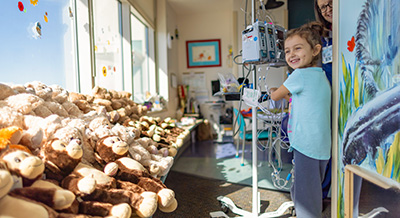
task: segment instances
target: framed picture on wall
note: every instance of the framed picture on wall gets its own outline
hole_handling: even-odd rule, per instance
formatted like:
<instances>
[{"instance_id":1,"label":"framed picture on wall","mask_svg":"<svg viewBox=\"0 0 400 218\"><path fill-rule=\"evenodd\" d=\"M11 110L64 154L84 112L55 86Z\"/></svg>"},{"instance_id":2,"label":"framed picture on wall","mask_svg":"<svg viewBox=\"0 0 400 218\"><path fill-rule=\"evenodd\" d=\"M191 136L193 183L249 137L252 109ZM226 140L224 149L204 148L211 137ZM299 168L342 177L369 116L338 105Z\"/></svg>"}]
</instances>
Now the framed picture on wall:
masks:
<instances>
[{"instance_id":1,"label":"framed picture on wall","mask_svg":"<svg viewBox=\"0 0 400 218\"><path fill-rule=\"evenodd\" d=\"M208 40L196 40L186 41L187 59L187 68L210 67L217 67L221 66L221 50L220 39L212 39Z\"/></svg>"}]
</instances>

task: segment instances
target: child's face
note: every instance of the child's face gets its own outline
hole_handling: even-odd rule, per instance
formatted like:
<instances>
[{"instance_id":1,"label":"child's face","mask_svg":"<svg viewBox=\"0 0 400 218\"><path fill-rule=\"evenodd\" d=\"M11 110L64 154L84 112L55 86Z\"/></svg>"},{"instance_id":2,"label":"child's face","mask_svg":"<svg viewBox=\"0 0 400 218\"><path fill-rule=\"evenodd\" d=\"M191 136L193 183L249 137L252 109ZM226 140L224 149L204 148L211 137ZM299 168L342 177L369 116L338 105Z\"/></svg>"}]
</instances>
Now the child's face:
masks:
<instances>
[{"instance_id":1,"label":"child's face","mask_svg":"<svg viewBox=\"0 0 400 218\"><path fill-rule=\"evenodd\" d=\"M318 45L313 49L309 43L304 39L297 35L293 35L295 36L290 37L285 40L285 56L287 64L293 69L311 67L312 67L316 66L312 64L314 57L319 54L320 48L320 44L318 49L317 47Z\"/></svg>"}]
</instances>

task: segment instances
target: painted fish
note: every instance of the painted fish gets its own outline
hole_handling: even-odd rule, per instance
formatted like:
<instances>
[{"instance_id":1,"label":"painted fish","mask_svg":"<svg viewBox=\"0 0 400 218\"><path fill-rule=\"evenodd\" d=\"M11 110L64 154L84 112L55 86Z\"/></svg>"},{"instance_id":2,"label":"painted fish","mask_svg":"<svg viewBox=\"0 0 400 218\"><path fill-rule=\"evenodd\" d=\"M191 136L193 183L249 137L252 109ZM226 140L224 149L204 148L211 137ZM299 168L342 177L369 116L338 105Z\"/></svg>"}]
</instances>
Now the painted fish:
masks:
<instances>
[{"instance_id":1,"label":"painted fish","mask_svg":"<svg viewBox=\"0 0 400 218\"><path fill-rule=\"evenodd\" d=\"M377 96L353 113L351 117L348 120L343 135L343 158L342 160L344 164L360 164L369 154L374 158L378 147L391 135L399 131L400 131L400 86L396 86L387 90L381 94L377 94Z\"/></svg>"}]
</instances>

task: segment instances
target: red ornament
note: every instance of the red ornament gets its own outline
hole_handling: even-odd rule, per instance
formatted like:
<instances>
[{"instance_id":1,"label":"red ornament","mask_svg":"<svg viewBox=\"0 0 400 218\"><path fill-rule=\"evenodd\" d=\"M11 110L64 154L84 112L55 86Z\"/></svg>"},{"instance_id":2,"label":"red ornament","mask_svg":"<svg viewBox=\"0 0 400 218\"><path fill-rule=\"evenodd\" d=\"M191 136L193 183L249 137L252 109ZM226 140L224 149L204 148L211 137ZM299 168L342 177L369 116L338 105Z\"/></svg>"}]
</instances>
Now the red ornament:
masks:
<instances>
[{"instance_id":1,"label":"red ornament","mask_svg":"<svg viewBox=\"0 0 400 218\"><path fill-rule=\"evenodd\" d=\"M20 11L23 11L24 10L24 6L22 2L20 0L18 3L18 7Z\"/></svg>"},{"instance_id":2,"label":"red ornament","mask_svg":"<svg viewBox=\"0 0 400 218\"><path fill-rule=\"evenodd\" d=\"M355 40L354 36L347 42L348 48L347 48L350 52L354 52L353 51L355 47Z\"/></svg>"}]
</instances>

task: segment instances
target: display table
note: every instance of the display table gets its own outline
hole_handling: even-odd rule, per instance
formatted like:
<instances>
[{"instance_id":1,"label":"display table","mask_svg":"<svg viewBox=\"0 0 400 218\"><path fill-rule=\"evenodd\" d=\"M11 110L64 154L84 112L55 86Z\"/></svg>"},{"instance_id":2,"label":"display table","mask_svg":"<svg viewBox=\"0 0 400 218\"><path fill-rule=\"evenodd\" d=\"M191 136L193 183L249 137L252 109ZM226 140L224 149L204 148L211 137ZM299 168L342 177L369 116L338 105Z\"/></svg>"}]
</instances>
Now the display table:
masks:
<instances>
[{"instance_id":1,"label":"display table","mask_svg":"<svg viewBox=\"0 0 400 218\"><path fill-rule=\"evenodd\" d=\"M196 136L196 131L199 125L204 122L204 119L196 119L196 121L192 124L191 125L179 126L179 127L184 129L190 131L189 137L185 137L182 147L179 148L178 151L177 155L175 156L175 160L177 160L184 150L185 150L190 144L193 152L195 150Z\"/></svg>"},{"instance_id":2,"label":"display table","mask_svg":"<svg viewBox=\"0 0 400 218\"><path fill-rule=\"evenodd\" d=\"M400 183L397 182L389 178L384 177L376 173L369 170L363 168L357 165L347 165L345 168L345 203L344 201L345 209L344 207L345 213L345 218L349 218L353 217L353 205L354 201L353 197L354 187L354 174L355 174L368 181L382 188L387 189L393 188L394 189L400 190Z\"/></svg>"},{"instance_id":3,"label":"display table","mask_svg":"<svg viewBox=\"0 0 400 218\"><path fill-rule=\"evenodd\" d=\"M190 134L186 137L183 140L182 146L179 149L178 147L178 151L174 158L174 162L178 159L185 149L190 145L192 146L192 149L196 149L193 147L195 146L196 138L196 130L199 125L205 121L202 119L196 119L196 120L193 124L189 125L181 126L178 125L179 127L184 129L190 131ZM164 184L168 174L168 172L166 175L161 177L160 179Z\"/></svg>"}]
</instances>

